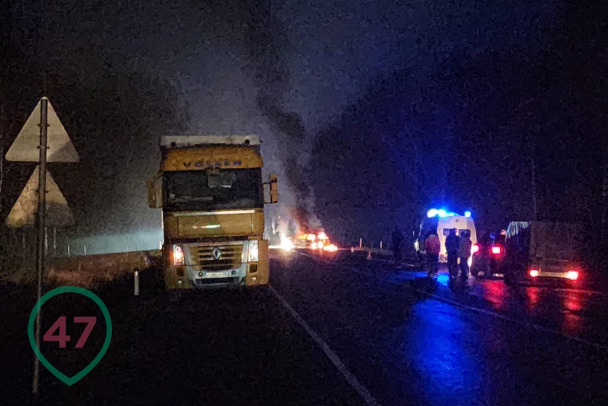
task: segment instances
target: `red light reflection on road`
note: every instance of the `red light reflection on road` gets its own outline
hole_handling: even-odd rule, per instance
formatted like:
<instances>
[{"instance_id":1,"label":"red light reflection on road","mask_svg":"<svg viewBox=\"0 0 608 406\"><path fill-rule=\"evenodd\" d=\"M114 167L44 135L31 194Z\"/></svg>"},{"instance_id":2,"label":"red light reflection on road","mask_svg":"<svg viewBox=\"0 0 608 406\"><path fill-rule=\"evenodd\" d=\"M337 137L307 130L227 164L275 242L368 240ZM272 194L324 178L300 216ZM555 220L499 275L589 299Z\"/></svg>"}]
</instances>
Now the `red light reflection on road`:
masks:
<instances>
[{"instance_id":1,"label":"red light reflection on road","mask_svg":"<svg viewBox=\"0 0 608 406\"><path fill-rule=\"evenodd\" d=\"M563 331L567 334L571 335L575 333L579 332L582 326L582 321L583 321L582 317L576 314L569 313L564 315L564 322Z\"/></svg>"},{"instance_id":2,"label":"red light reflection on road","mask_svg":"<svg viewBox=\"0 0 608 406\"><path fill-rule=\"evenodd\" d=\"M506 294L506 290L503 283L499 281L487 281L484 285L484 299L485 299L493 303L493 306L498 309L504 309L506 304L505 298Z\"/></svg>"},{"instance_id":3,"label":"red light reflection on road","mask_svg":"<svg viewBox=\"0 0 608 406\"><path fill-rule=\"evenodd\" d=\"M589 298L580 292L567 292L562 299L564 308L568 310L577 312L582 310L584 302Z\"/></svg>"},{"instance_id":4,"label":"red light reflection on road","mask_svg":"<svg viewBox=\"0 0 608 406\"><path fill-rule=\"evenodd\" d=\"M589 297L581 292L574 292L570 291L565 293L562 299L562 304L564 311L564 332L568 334L572 334L581 330L583 319L578 312L582 311Z\"/></svg>"},{"instance_id":5,"label":"red light reflection on road","mask_svg":"<svg viewBox=\"0 0 608 406\"><path fill-rule=\"evenodd\" d=\"M537 287L530 287L525 290L527 291L526 292L528 297L528 310L533 310L537 307L539 300L540 293L540 289Z\"/></svg>"}]
</instances>

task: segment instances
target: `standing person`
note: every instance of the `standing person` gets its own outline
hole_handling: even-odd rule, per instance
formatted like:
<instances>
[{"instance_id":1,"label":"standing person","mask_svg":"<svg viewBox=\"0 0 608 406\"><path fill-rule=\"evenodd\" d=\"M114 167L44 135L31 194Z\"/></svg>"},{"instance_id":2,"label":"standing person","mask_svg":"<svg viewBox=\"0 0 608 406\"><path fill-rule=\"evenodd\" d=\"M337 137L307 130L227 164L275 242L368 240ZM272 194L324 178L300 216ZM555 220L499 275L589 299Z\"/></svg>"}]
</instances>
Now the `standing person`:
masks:
<instances>
[{"instance_id":1,"label":"standing person","mask_svg":"<svg viewBox=\"0 0 608 406\"><path fill-rule=\"evenodd\" d=\"M440 251L441 245L439 238L435 229L429 233L429 234L425 240L425 244L424 245L427 252L429 275L433 277L437 275L438 271L438 259Z\"/></svg>"},{"instance_id":2,"label":"standing person","mask_svg":"<svg viewBox=\"0 0 608 406\"><path fill-rule=\"evenodd\" d=\"M449 234L446 239L446 243L447 259L448 267L450 278L454 279L457 277L458 267L458 260L460 245L460 238L456 234L456 229L450 229Z\"/></svg>"},{"instance_id":3,"label":"standing person","mask_svg":"<svg viewBox=\"0 0 608 406\"><path fill-rule=\"evenodd\" d=\"M402 251L403 235L400 230L398 226L396 226L392 234L393 249L394 253L394 258L395 266L400 266L402 259Z\"/></svg>"},{"instance_id":4,"label":"standing person","mask_svg":"<svg viewBox=\"0 0 608 406\"><path fill-rule=\"evenodd\" d=\"M461 276L463 284L467 282L468 278L468 274L469 270L468 261L471 255L472 244L470 238L470 232L465 232L461 235L458 255L460 259Z\"/></svg>"}]
</instances>

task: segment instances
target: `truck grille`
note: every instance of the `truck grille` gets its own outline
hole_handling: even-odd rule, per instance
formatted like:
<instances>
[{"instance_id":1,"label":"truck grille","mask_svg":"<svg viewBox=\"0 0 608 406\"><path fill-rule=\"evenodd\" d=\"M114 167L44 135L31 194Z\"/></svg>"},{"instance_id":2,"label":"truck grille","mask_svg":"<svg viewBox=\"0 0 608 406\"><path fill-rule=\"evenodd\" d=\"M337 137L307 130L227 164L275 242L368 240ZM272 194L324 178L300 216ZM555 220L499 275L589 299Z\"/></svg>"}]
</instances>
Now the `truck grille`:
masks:
<instances>
[{"instance_id":1,"label":"truck grille","mask_svg":"<svg viewBox=\"0 0 608 406\"><path fill-rule=\"evenodd\" d=\"M242 261L242 254L243 246L242 242L235 244L225 244L198 246L189 246L191 263L196 266L201 266L202 270L217 271L231 269L239 267ZM219 260L213 256L214 249L218 249L220 254Z\"/></svg>"}]
</instances>

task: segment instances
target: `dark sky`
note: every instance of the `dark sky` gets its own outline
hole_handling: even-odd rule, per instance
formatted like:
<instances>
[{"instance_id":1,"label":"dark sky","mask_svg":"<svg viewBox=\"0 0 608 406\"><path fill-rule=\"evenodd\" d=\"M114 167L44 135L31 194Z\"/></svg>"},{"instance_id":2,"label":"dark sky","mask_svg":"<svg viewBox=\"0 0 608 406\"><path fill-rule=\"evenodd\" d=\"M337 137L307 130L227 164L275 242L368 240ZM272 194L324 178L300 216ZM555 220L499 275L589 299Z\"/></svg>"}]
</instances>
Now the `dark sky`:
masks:
<instances>
[{"instance_id":1,"label":"dark sky","mask_svg":"<svg viewBox=\"0 0 608 406\"><path fill-rule=\"evenodd\" d=\"M488 227L496 227L511 219L531 217L530 158L536 157L539 212L542 216L583 217L598 200L598 181L589 186L580 181L601 177L602 137L606 127L606 7L588 3L509 1L482 2L438 1L288 1L284 2L218 1L20 1L9 2L2 11L2 38L11 58L3 60L1 87L5 112L14 120L3 126L2 143L6 145L32 108L44 83L41 72L47 70L46 90L86 161L81 166L82 181L74 182L68 169L57 168L67 196L85 213L104 213L103 222L126 224L131 228L155 226L158 220L146 208L144 181L157 169L156 137L164 132L261 134L268 169L280 173L283 208L301 203L343 238L364 233L377 240L396 222L409 228L430 204L447 204L460 211L470 207ZM4 205L11 205L11 196L3 196ZM88 193L75 192L85 184Z\"/></svg>"}]
</instances>

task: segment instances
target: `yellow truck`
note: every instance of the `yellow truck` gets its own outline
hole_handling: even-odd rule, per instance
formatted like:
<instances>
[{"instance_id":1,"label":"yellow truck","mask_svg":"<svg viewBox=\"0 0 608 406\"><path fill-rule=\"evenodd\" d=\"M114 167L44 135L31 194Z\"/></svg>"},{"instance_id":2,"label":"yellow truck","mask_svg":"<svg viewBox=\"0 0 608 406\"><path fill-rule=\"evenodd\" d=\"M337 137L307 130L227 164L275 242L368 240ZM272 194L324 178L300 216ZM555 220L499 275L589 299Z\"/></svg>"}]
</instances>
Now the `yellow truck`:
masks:
<instances>
[{"instance_id":1,"label":"yellow truck","mask_svg":"<svg viewBox=\"0 0 608 406\"><path fill-rule=\"evenodd\" d=\"M156 177L148 182L148 199L150 208L162 208L162 217L164 240L162 251L164 280L166 289L186 289L216 286L246 286L267 285L269 280L268 241L264 239L264 203L278 203L278 189L277 176L271 174L267 183L262 180L263 161L260 150L260 138L254 135L229 136L163 136L160 141L161 157L160 170Z\"/></svg>"}]
</instances>

